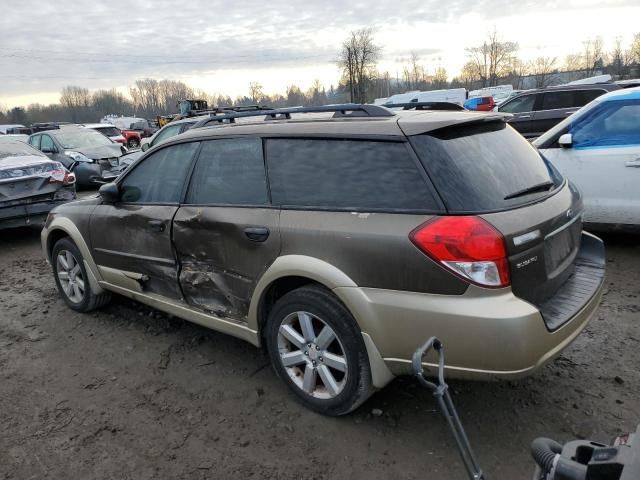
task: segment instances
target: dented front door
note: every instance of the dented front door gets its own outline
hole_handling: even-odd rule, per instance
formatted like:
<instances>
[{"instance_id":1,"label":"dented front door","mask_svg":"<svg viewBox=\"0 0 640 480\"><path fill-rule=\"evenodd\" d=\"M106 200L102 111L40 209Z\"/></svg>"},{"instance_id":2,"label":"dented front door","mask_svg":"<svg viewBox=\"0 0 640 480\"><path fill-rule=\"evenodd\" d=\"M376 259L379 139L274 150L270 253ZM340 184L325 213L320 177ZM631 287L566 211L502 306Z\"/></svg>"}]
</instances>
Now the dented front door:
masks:
<instances>
[{"instance_id":1,"label":"dented front door","mask_svg":"<svg viewBox=\"0 0 640 480\"><path fill-rule=\"evenodd\" d=\"M258 279L275 260L280 251L279 210L270 208L247 208L182 206L175 216L173 231L174 242L180 265L179 280L184 295L188 303L209 313L244 321L247 314L251 297Z\"/></svg>"}]
</instances>

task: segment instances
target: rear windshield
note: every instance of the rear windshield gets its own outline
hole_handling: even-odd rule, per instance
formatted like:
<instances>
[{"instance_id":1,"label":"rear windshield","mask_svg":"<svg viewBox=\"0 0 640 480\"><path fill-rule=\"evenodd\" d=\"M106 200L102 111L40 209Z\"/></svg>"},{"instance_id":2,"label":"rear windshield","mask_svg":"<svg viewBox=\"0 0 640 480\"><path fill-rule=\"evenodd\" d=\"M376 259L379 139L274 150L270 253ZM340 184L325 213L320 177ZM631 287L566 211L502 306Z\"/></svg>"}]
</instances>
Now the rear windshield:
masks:
<instances>
[{"instance_id":1,"label":"rear windshield","mask_svg":"<svg viewBox=\"0 0 640 480\"><path fill-rule=\"evenodd\" d=\"M105 135L110 137L117 136L121 135L121 133L117 128L113 127L97 127L93 129Z\"/></svg>"},{"instance_id":2,"label":"rear windshield","mask_svg":"<svg viewBox=\"0 0 640 480\"><path fill-rule=\"evenodd\" d=\"M454 213L478 213L508 209L537 201L551 194L563 181L559 173L519 134L501 121L463 126L453 126L410 138L411 142L441 195L448 210Z\"/></svg>"}]
</instances>

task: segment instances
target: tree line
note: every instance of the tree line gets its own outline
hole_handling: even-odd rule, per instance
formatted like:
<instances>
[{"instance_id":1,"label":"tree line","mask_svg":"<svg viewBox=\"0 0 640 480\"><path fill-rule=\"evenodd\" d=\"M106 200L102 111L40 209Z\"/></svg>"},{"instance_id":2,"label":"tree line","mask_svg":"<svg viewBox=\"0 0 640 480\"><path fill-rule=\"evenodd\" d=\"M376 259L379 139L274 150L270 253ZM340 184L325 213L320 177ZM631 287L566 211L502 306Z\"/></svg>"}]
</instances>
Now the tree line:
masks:
<instances>
[{"instance_id":1,"label":"tree line","mask_svg":"<svg viewBox=\"0 0 640 480\"><path fill-rule=\"evenodd\" d=\"M59 104L43 105L37 103L0 112L0 123L17 123L27 125L38 122L63 121L78 123L98 122L103 116L111 114L151 118L177 112L177 102L183 99L205 99L211 107L260 104L273 107L319 105L345 102L368 103L378 98L408 91L463 87L469 90L501 84L511 84L516 89L548 86L564 72L572 72L573 77L564 75L564 79L572 80L591 76L598 72L609 73L618 78L640 77L640 33L635 34L630 45L623 45L621 39L616 39L612 49L607 51L601 36L583 40L581 51L568 55L564 60L550 56L541 56L528 62L519 59L519 43L503 39L494 28L481 44L465 49L466 62L458 75L450 79L445 68L439 65L428 68L416 52L411 52L397 72L381 71L378 65L384 49L375 41L375 31L369 27L350 32L342 43L336 62L342 73L337 85L327 89L317 80L305 91L295 85L288 86L284 93L266 94L258 81L250 82L247 93L234 99L227 95L215 94L192 88L180 81L166 79L160 80L149 78L136 80L127 95L114 89L91 91L85 87L72 85L62 88Z\"/></svg>"}]
</instances>

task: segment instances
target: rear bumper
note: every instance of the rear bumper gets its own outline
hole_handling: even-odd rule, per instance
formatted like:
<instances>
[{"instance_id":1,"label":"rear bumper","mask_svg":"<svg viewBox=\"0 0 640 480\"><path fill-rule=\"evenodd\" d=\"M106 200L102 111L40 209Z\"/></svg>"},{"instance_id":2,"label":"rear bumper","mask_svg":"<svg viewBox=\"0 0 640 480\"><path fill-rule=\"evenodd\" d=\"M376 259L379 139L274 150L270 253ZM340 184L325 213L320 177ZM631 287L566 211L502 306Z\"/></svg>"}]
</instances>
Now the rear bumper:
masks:
<instances>
[{"instance_id":1,"label":"rear bumper","mask_svg":"<svg viewBox=\"0 0 640 480\"><path fill-rule=\"evenodd\" d=\"M597 284L584 303L575 309L565 322L552 331L546 325L539 308L515 296L509 288L493 290L472 286L461 296L437 295L353 287L339 287L334 290L354 314L363 332L369 335L389 370L396 375L411 374L411 354L429 338L435 335L443 341L446 349L446 373L453 378L516 378L528 375L559 355L582 331L598 307L604 282L603 267ZM600 242L600 248L593 249L594 255L604 263L604 250L599 239L589 235L591 242ZM433 367L433 364L425 363L425 367Z\"/></svg>"},{"instance_id":2,"label":"rear bumper","mask_svg":"<svg viewBox=\"0 0 640 480\"><path fill-rule=\"evenodd\" d=\"M76 198L73 191L72 198L47 202L29 203L7 207L0 206L0 229L9 228L13 228L32 225L43 225L48 214L52 209Z\"/></svg>"}]
</instances>

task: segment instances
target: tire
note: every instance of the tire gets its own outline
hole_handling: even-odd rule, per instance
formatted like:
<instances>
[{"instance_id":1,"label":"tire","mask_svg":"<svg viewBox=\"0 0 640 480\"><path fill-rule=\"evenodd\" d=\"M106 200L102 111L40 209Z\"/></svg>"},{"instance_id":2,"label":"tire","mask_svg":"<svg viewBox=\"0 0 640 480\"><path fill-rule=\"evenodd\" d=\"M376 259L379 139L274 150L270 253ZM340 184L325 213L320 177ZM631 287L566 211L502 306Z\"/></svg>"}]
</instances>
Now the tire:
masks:
<instances>
[{"instance_id":1,"label":"tire","mask_svg":"<svg viewBox=\"0 0 640 480\"><path fill-rule=\"evenodd\" d=\"M84 264L82 255L73 241L69 238L63 238L56 242L52 250L51 263L57 288L66 304L72 309L81 312L89 312L105 305L111 300L111 293L105 292L97 295L91 290L87 273Z\"/></svg>"},{"instance_id":2,"label":"tire","mask_svg":"<svg viewBox=\"0 0 640 480\"><path fill-rule=\"evenodd\" d=\"M372 394L371 375L367 352L360 330L351 314L335 296L325 289L315 286L305 286L288 293L278 300L268 315L265 336L269 356L276 373L287 385L296 398L313 411L330 416L344 415L354 410Z\"/></svg>"},{"instance_id":3,"label":"tire","mask_svg":"<svg viewBox=\"0 0 640 480\"><path fill-rule=\"evenodd\" d=\"M140 146L140 142L137 138L133 138L129 140L127 144L128 148L137 148Z\"/></svg>"}]
</instances>

